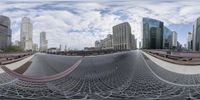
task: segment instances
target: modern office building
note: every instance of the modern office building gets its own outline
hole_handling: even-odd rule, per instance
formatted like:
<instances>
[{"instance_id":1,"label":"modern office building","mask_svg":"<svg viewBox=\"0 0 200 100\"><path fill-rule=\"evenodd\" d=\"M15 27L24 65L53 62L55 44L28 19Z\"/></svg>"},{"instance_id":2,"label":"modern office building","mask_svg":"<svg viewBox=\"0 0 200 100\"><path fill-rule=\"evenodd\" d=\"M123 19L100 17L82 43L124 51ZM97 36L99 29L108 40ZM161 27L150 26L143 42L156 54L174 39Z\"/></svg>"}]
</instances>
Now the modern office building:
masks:
<instances>
[{"instance_id":1,"label":"modern office building","mask_svg":"<svg viewBox=\"0 0 200 100\"><path fill-rule=\"evenodd\" d=\"M163 40L163 49L171 49L173 46L173 31L172 31L166 27L164 26ZM176 39L175 41L177 41ZM176 44L175 42L174 44Z\"/></svg>"},{"instance_id":2,"label":"modern office building","mask_svg":"<svg viewBox=\"0 0 200 100\"><path fill-rule=\"evenodd\" d=\"M40 35L40 51L47 51L48 47L48 41L46 39L46 32L41 32Z\"/></svg>"},{"instance_id":3,"label":"modern office building","mask_svg":"<svg viewBox=\"0 0 200 100\"><path fill-rule=\"evenodd\" d=\"M177 35L176 31L172 31L172 45L173 47L177 47Z\"/></svg>"},{"instance_id":4,"label":"modern office building","mask_svg":"<svg viewBox=\"0 0 200 100\"><path fill-rule=\"evenodd\" d=\"M139 42L139 49L143 48L142 47L142 44L140 40Z\"/></svg>"},{"instance_id":5,"label":"modern office building","mask_svg":"<svg viewBox=\"0 0 200 100\"><path fill-rule=\"evenodd\" d=\"M6 47L11 45L11 34L10 23L10 19L8 17L1 15L0 16L0 50L2 50L6 48Z\"/></svg>"},{"instance_id":6,"label":"modern office building","mask_svg":"<svg viewBox=\"0 0 200 100\"><path fill-rule=\"evenodd\" d=\"M192 40L193 44L193 48L192 46L194 52L195 51L200 51L200 17L198 18L197 18L193 26L193 38L192 36L193 40L192 38L193 42Z\"/></svg>"},{"instance_id":7,"label":"modern office building","mask_svg":"<svg viewBox=\"0 0 200 100\"><path fill-rule=\"evenodd\" d=\"M33 43L32 39L33 33L33 28L30 18L26 17L23 17L22 19L21 26L20 41L20 47L26 51L29 50L33 50Z\"/></svg>"},{"instance_id":8,"label":"modern office building","mask_svg":"<svg viewBox=\"0 0 200 100\"><path fill-rule=\"evenodd\" d=\"M190 51L192 51L193 47L193 42L192 38L193 40L192 33L190 32L188 32L187 45L187 49Z\"/></svg>"},{"instance_id":9,"label":"modern office building","mask_svg":"<svg viewBox=\"0 0 200 100\"><path fill-rule=\"evenodd\" d=\"M163 39L164 27L164 23L158 20L153 19L149 18L143 18L143 40L142 38L143 48L146 49L162 49L163 47Z\"/></svg>"},{"instance_id":10,"label":"modern office building","mask_svg":"<svg viewBox=\"0 0 200 100\"><path fill-rule=\"evenodd\" d=\"M131 44L132 46L131 33L131 27L129 23L128 22L124 22L124 23L119 24L115 26L113 26L113 46L115 50L127 50L132 49L131 46L132 48Z\"/></svg>"},{"instance_id":11,"label":"modern office building","mask_svg":"<svg viewBox=\"0 0 200 100\"><path fill-rule=\"evenodd\" d=\"M132 45L132 49L136 49L137 47L137 38L136 40L134 33L133 35L132 33L131 38L132 42L131 40Z\"/></svg>"}]
</instances>

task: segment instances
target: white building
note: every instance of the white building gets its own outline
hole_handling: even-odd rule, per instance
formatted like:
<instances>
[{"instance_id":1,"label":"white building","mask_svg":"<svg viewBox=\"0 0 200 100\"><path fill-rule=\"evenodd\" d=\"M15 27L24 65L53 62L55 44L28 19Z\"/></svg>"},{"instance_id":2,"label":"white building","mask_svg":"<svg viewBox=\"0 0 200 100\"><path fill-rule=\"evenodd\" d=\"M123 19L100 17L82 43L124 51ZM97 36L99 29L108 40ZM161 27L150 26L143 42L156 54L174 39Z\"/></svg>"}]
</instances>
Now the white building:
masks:
<instances>
[{"instance_id":1,"label":"white building","mask_svg":"<svg viewBox=\"0 0 200 100\"><path fill-rule=\"evenodd\" d=\"M40 51L47 51L48 47L48 41L46 39L46 32L41 32L40 35Z\"/></svg>"},{"instance_id":2,"label":"white building","mask_svg":"<svg viewBox=\"0 0 200 100\"><path fill-rule=\"evenodd\" d=\"M131 27L129 23L128 22L124 22L124 23L119 24L115 26L113 26L113 46L115 50L123 50L132 49L132 45L131 47L132 42L130 41L132 41L131 36Z\"/></svg>"},{"instance_id":3,"label":"white building","mask_svg":"<svg viewBox=\"0 0 200 100\"><path fill-rule=\"evenodd\" d=\"M174 31L172 31L172 46L177 47L177 33Z\"/></svg>"},{"instance_id":4,"label":"white building","mask_svg":"<svg viewBox=\"0 0 200 100\"><path fill-rule=\"evenodd\" d=\"M20 40L20 47L26 51L27 50L33 50L33 43L32 39L33 33L33 28L30 18L26 17L23 17L22 20L21 25Z\"/></svg>"},{"instance_id":5,"label":"white building","mask_svg":"<svg viewBox=\"0 0 200 100\"><path fill-rule=\"evenodd\" d=\"M190 32L188 32L187 44L187 48L188 50L192 50L192 46L193 46L192 42L193 36L192 38L192 33Z\"/></svg>"}]
</instances>

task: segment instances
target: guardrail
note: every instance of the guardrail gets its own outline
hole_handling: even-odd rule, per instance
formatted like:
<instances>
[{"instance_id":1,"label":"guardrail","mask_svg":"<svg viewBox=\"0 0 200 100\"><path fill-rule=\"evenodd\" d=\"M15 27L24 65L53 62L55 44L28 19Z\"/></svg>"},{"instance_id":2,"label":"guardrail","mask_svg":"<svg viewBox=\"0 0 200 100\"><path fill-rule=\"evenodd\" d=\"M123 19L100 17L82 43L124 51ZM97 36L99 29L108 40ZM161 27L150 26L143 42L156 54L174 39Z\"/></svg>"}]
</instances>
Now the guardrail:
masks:
<instances>
[{"instance_id":1,"label":"guardrail","mask_svg":"<svg viewBox=\"0 0 200 100\"><path fill-rule=\"evenodd\" d=\"M66 51L52 52L46 52L49 54L66 55L71 56L83 56L96 55L100 55L114 53L124 51L130 51L128 50L117 50L109 49L107 50L94 50L86 51L82 50L78 51Z\"/></svg>"}]
</instances>

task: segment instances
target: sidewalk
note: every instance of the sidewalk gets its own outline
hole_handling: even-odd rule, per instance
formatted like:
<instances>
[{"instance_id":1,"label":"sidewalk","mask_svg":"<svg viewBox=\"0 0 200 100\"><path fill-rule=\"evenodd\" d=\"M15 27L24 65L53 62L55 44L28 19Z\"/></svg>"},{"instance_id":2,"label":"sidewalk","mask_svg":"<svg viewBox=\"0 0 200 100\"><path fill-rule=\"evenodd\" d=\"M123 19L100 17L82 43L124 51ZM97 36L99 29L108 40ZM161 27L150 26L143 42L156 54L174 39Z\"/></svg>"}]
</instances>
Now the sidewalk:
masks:
<instances>
[{"instance_id":1,"label":"sidewalk","mask_svg":"<svg viewBox=\"0 0 200 100\"><path fill-rule=\"evenodd\" d=\"M142 53L148 57L148 58L161 67L163 67L163 68L168 70L174 72L182 74L200 74L200 65L194 65L196 66L188 65L180 65L171 63L161 60L146 53L142 51Z\"/></svg>"},{"instance_id":2,"label":"sidewalk","mask_svg":"<svg viewBox=\"0 0 200 100\"><path fill-rule=\"evenodd\" d=\"M28 61L32 59L34 56L35 55L32 55L24 59L17 62L16 62L9 64L3 66L5 66L11 70L14 70L18 68L24 64ZM4 72L0 67L0 73L3 73Z\"/></svg>"}]
</instances>

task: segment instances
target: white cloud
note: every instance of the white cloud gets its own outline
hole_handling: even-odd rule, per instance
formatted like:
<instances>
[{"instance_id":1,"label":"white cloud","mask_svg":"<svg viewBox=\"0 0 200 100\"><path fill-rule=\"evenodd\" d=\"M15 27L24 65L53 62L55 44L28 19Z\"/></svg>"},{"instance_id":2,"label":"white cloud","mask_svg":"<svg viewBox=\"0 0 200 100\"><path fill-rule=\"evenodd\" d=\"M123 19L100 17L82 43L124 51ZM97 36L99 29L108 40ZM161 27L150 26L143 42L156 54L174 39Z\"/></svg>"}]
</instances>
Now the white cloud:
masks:
<instances>
[{"instance_id":1,"label":"white cloud","mask_svg":"<svg viewBox=\"0 0 200 100\"><path fill-rule=\"evenodd\" d=\"M130 23L132 28L132 32L136 35L136 38L141 39L141 29L142 17L149 17L157 19L163 21L167 26L171 24L181 24L190 23L194 21L200 14L199 2L195 1L172 1L168 2L152 1L131 1L127 0L123 1L97 1L91 1L60 2L41 2L37 1L31 2L0 2L0 13L7 16L11 18L13 34L13 41L18 40L20 35L20 24L22 16L27 16L31 18L34 26L33 36L34 38L34 42L39 43L39 34L42 30L47 32L47 38L49 41L49 47L58 47L60 44L65 45L65 44L72 48L76 48L81 49L86 46L94 46L94 41L105 37L107 34L112 33L112 26L120 23L126 21Z\"/></svg>"}]
</instances>

